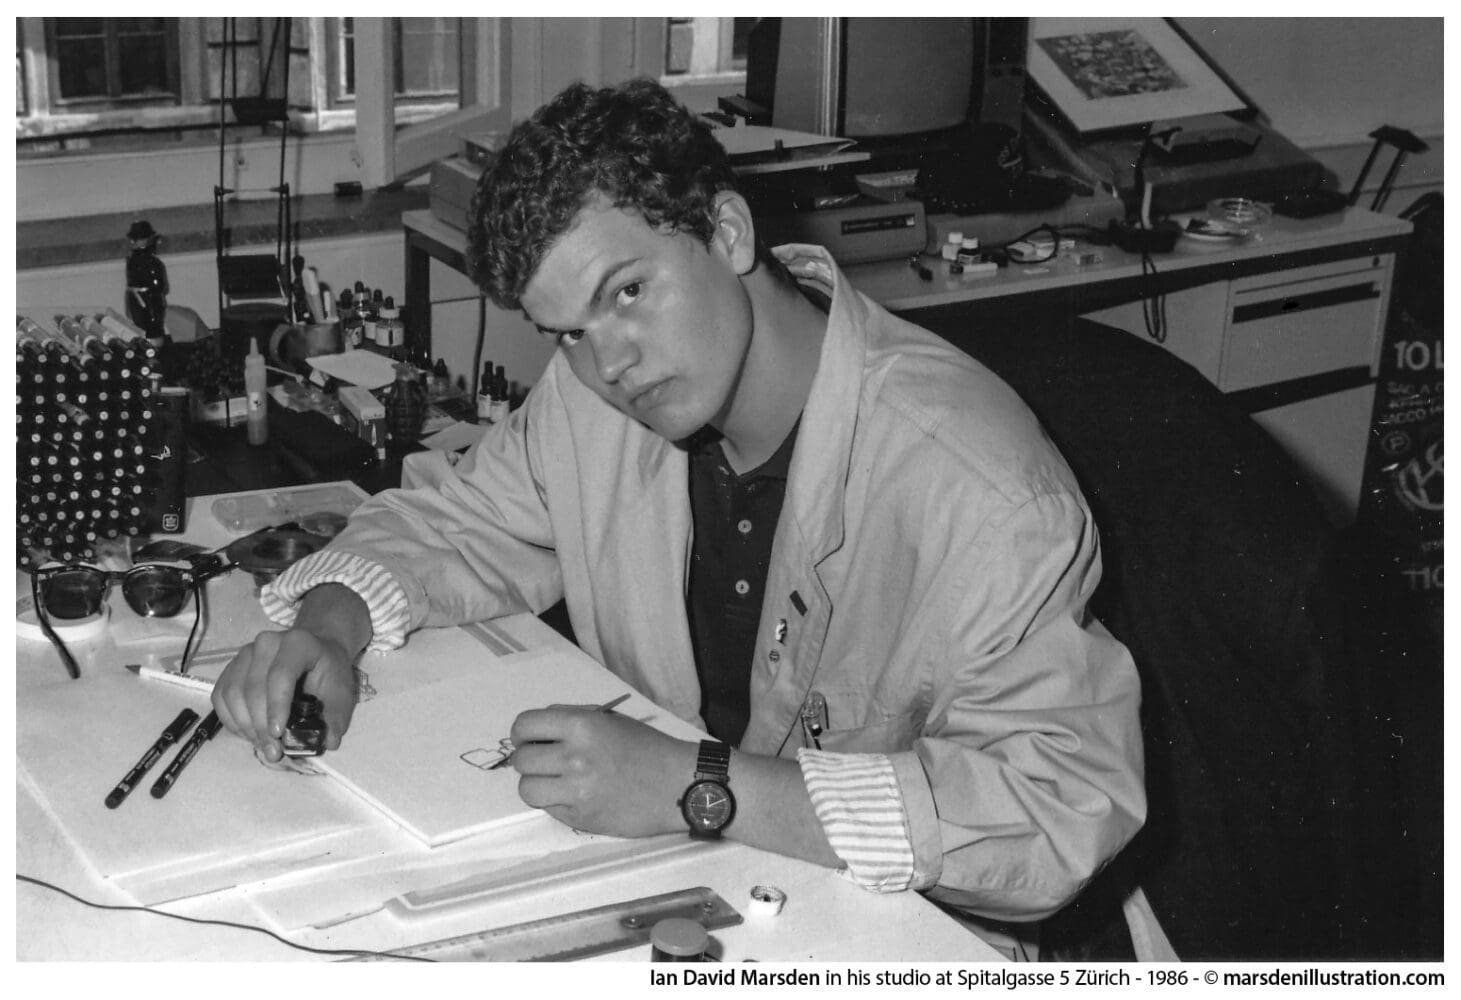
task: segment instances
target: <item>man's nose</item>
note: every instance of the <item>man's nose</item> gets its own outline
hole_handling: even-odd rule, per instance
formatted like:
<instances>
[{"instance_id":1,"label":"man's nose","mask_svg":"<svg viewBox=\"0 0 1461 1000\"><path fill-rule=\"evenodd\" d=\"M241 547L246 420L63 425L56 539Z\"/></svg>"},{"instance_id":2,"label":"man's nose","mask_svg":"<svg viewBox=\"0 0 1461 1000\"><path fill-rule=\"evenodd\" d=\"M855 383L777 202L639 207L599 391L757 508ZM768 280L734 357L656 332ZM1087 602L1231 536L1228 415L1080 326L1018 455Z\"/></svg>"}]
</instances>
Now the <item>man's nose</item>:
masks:
<instances>
[{"instance_id":1,"label":"man's nose","mask_svg":"<svg viewBox=\"0 0 1461 1000\"><path fill-rule=\"evenodd\" d=\"M592 346L599 378L606 384L616 384L639 359L639 352L633 337L625 330L616 328L595 330L589 339Z\"/></svg>"}]
</instances>

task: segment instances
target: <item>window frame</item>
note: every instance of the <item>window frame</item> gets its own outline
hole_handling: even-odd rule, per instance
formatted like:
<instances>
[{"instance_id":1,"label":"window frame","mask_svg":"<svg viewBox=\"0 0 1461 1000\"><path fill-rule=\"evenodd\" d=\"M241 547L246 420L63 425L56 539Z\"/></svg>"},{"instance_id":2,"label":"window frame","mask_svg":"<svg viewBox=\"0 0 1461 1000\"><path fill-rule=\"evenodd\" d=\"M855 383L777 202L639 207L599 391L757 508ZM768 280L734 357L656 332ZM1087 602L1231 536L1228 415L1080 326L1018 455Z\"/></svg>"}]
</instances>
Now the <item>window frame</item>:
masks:
<instances>
[{"instance_id":1,"label":"window frame","mask_svg":"<svg viewBox=\"0 0 1461 1000\"><path fill-rule=\"evenodd\" d=\"M122 94L120 76L120 33L115 18L103 18L103 46L107 92L105 96L88 95L70 98L61 97L61 60L59 50L61 38L56 31L56 18L41 18L44 35L49 106L73 113L83 113L115 109L118 105L135 107L148 106L180 106L184 98L184 90L181 80L180 59L182 19L165 18L164 45L165 73L169 90L155 93Z\"/></svg>"},{"instance_id":2,"label":"window frame","mask_svg":"<svg viewBox=\"0 0 1461 1000\"><path fill-rule=\"evenodd\" d=\"M701 112L717 110L718 98L733 96L744 90L746 73L744 68L703 75L687 74L669 75L665 73L667 56L668 18L634 18L635 73L655 79L691 110ZM721 38L727 46L734 35L727 25L722 25ZM722 22L733 22L734 18L721 18Z\"/></svg>"},{"instance_id":3,"label":"window frame","mask_svg":"<svg viewBox=\"0 0 1461 1000\"><path fill-rule=\"evenodd\" d=\"M170 60L178 91L166 98L127 100L89 98L58 103L57 62L48 18L18 18L17 26L25 111L16 115L16 140L54 140L63 147L35 154L40 157L57 156L108 155L111 150L85 148L87 141L107 132L144 132L207 127L218 121L218 103L208 92L206 18L168 18L176 53ZM438 118L451 118L457 128L468 127L474 114L461 114L462 92L488 76L493 84L487 91L495 106L506 103L509 83L506 67L494 74L490 65L465 65L469 57L479 63L476 52L495 52L506 58L508 31L499 25L490 44L479 45L474 37L463 43L458 63L460 87L455 100L405 96L394 98L393 125L423 126ZM360 128L358 100L342 107L331 107L329 81L333 60L328 17L305 17L311 109L290 108L291 123L305 138L316 133L337 133ZM484 31L483 25L508 19L457 18L463 32L470 27L474 36ZM386 132L372 121L367 125L373 135L384 136ZM407 134L408 147L424 136ZM389 22L389 18L356 18L360 21ZM64 149L68 139L83 148ZM182 68L192 64L192 76ZM136 148L148 149L144 140Z\"/></svg>"}]
</instances>

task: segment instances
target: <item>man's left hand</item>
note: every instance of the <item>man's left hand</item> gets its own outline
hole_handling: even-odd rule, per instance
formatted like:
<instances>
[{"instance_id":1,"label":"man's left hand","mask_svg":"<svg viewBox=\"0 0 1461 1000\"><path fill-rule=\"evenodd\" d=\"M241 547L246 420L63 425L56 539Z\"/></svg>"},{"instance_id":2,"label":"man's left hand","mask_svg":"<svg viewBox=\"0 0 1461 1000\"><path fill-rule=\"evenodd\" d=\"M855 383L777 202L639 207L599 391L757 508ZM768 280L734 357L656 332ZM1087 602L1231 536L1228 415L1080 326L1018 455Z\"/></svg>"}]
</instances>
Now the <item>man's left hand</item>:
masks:
<instances>
[{"instance_id":1,"label":"man's left hand","mask_svg":"<svg viewBox=\"0 0 1461 1000\"><path fill-rule=\"evenodd\" d=\"M637 720L587 707L556 706L520 713L510 732L516 750L511 763L520 772L519 793L525 804L543 809L568 826L588 832L633 837L683 830L685 826L676 802L693 778L697 745L670 737Z\"/></svg>"}]
</instances>

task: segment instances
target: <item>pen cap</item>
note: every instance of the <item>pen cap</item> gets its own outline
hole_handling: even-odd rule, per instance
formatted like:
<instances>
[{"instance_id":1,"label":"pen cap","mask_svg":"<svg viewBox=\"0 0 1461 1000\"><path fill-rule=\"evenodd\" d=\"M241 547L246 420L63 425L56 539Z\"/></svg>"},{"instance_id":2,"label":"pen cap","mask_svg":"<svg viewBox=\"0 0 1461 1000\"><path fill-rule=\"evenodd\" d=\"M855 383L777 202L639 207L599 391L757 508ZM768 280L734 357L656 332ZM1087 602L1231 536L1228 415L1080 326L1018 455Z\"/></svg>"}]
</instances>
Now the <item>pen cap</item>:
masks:
<instances>
[{"instance_id":1,"label":"pen cap","mask_svg":"<svg viewBox=\"0 0 1461 1000\"><path fill-rule=\"evenodd\" d=\"M198 713L185 707L164 732L164 738L172 742L180 740L199 718Z\"/></svg>"}]
</instances>

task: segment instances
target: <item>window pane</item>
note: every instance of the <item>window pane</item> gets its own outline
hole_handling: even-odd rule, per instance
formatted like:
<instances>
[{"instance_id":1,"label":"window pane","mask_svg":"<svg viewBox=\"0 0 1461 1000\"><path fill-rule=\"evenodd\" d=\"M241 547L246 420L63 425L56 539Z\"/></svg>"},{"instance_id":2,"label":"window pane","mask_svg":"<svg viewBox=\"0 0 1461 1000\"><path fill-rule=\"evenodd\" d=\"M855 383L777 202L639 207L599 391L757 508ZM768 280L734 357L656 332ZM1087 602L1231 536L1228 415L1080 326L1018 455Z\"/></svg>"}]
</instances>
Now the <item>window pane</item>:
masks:
<instances>
[{"instance_id":1,"label":"window pane","mask_svg":"<svg viewBox=\"0 0 1461 1000\"><path fill-rule=\"evenodd\" d=\"M103 36L105 32L104 19L98 18L58 18L51 20L56 37L72 37Z\"/></svg>"},{"instance_id":2,"label":"window pane","mask_svg":"<svg viewBox=\"0 0 1461 1000\"><path fill-rule=\"evenodd\" d=\"M460 90L459 41L460 21L456 18L393 18L394 46L394 91L397 97L432 97L442 100L454 99ZM334 28L337 38L338 65L334 75L335 98L348 101L356 95L355 49L352 18L336 19Z\"/></svg>"},{"instance_id":3,"label":"window pane","mask_svg":"<svg viewBox=\"0 0 1461 1000\"><path fill-rule=\"evenodd\" d=\"M57 70L62 100L90 97L107 97L105 39L98 38L58 38L56 45Z\"/></svg>"},{"instance_id":4,"label":"window pane","mask_svg":"<svg viewBox=\"0 0 1461 1000\"><path fill-rule=\"evenodd\" d=\"M260 88L261 53L258 45L260 28L258 18L234 18L234 33L229 39L238 43L228 55L223 47L225 18L206 18L204 22L205 38L207 42L204 87L209 99L216 100L221 96L257 96ZM223 89L220 94L220 78L222 74ZM234 85L235 71L237 82L236 91Z\"/></svg>"},{"instance_id":5,"label":"window pane","mask_svg":"<svg viewBox=\"0 0 1461 1000\"><path fill-rule=\"evenodd\" d=\"M355 68L353 18L341 18L340 23L340 77L341 96L353 96L355 92Z\"/></svg>"},{"instance_id":6,"label":"window pane","mask_svg":"<svg viewBox=\"0 0 1461 1000\"><path fill-rule=\"evenodd\" d=\"M406 94L430 94L455 93L459 86L457 18L402 18L399 41L402 75L400 92Z\"/></svg>"},{"instance_id":7,"label":"window pane","mask_svg":"<svg viewBox=\"0 0 1461 1000\"><path fill-rule=\"evenodd\" d=\"M122 35L118 41L120 80L120 96L154 93L166 93L170 91L167 69L166 39L155 35Z\"/></svg>"},{"instance_id":8,"label":"window pane","mask_svg":"<svg viewBox=\"0 0 1461 1000\"><path fill-rule=\"evenodd\" d=\"M732 49L732 60L737 68L743 68L747 57L749 37L751 30L761 19L756 17L744 18L734 18Z\"/></svg>"},{"instance_id":9,"label":"window pane","mask_svg":"<svg viewBox=\"0 0 1461 1000\"><path fill-rule=\"evenodd\" d=\"M118 34L132 34L136 33L153 34L165 34L168 26L166 18L118 18L113 20Z\"/></svg>"},{"instance_id":10,"label":"window pane","mask_svg":"<svg viewBox=\"0 0 1461 1000\"><path fill-rule=\"evenodd\" d=\"M678 75L688 73L691 67L691 57L694 39L694 20L690 18L670 18L667 25L666 40L666 58L665 71L666 75Z\"/></svg>"}]
</instances>

